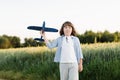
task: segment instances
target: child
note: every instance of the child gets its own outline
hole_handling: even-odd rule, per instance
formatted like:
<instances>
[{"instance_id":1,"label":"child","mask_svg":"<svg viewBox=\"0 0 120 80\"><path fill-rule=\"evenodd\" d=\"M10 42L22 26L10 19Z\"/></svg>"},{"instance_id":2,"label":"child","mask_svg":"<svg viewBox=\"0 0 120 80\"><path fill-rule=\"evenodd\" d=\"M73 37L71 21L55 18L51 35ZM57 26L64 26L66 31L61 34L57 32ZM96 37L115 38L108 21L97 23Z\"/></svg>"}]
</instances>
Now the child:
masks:
<instances>
[{"instance_id":1,"label":"child","mask_svg":"<svg viewBox=\"0 0 120 80\"><path fill-rule=\"evenodd\" d=\"M44 32L41 32L41 34L43 37L47 46L47 47L52 48L57 47L56 53L54 58L54 62L59 62L60 76L60 80L79 80L78 73L79 70L81 72L83 69L83 64L82 66L83 60L82 62L83 57L81 48L79 39L76 37L75 36L76 32L72 23L68 21L67 21L64 23L63 24L60 30L60 37L59 37L55 40L53 42L49 42L46 37Z\"/></svg>"}]
</instances>

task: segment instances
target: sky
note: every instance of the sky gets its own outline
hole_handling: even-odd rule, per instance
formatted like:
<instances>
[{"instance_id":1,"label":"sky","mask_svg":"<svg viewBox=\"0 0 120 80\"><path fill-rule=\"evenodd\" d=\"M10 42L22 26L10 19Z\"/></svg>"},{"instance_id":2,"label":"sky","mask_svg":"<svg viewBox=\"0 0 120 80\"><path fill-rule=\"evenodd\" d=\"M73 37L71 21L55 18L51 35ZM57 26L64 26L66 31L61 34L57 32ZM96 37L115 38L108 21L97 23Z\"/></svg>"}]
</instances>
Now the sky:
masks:
<instances>
[{"instance_id":1,"label":"sky","mask_svg":"<svg viewBox=\"0 0 120 80\"><path fill-rule=\"evenodd\" d=\"M50 27L55 28L59 30L60 29L62 24L66 21L71 21L74 25L75 28L78 33L82 34L87 30L91 30L95 32L102 31L100 32L105 32L103 31L107 30L111 32L120 31L120 0L0 0L0 35L7 34L5 35L12 36L16 36L20 37L22 43L24 40L24 38L33 38L40 37L40 32L38 31L28 30L27 27L32 25L37 26L42 26L43 21L47 22L46 23L46 27ZM47 31L46 35L48 39L54 39L58 37L59 37L59 32L55 33L48 33Z\"/></svg>"}]
</instances>

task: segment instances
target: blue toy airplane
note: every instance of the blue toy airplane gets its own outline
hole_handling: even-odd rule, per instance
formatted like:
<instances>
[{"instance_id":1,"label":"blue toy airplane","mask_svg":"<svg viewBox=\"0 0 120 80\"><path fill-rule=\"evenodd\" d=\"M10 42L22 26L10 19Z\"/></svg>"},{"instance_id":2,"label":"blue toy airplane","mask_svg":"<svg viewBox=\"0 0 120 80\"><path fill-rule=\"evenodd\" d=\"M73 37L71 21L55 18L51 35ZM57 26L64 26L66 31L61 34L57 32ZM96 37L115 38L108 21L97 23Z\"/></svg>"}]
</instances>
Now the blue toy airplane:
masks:
<instances>
[{"instance_id":1,"label":"blue toy airplane","mask_svg":"<svg viewBox=\"0 0 120 80\"><path fill-rule=\"evenodd\" d=\"M44 21L42 26L28 26L27 29L40 31L42 30L42 32L46 31L47 32L58 32L58 30L57 29L45 27L45 21ZM44 39L42 39L43 36L40 37L42 38L36 38L33 40L44 41Z\"/></svg>"}]
</instances>

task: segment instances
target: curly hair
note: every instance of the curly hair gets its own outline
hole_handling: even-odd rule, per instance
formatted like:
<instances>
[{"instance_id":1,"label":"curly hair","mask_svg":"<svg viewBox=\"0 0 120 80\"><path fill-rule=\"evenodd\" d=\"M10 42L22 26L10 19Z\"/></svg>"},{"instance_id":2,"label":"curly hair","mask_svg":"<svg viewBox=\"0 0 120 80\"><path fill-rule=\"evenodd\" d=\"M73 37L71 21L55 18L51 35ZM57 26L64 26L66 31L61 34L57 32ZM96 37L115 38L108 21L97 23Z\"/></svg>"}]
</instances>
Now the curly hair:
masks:
<instances>
[{"instance_id":1,"label":"curly hair","mask_svg":"<svg viewBox=\"0 0 120 80\"><path fill-rule=\"evenodd\" d=\"M68 26L72 27L72 31L71 35L76 36L76 31L73 25L70 21L67 21L63 23L62 26L60 30L60 36L64 35L64 33L63 28L66 26Z\"/></svg>"}]
</instances>

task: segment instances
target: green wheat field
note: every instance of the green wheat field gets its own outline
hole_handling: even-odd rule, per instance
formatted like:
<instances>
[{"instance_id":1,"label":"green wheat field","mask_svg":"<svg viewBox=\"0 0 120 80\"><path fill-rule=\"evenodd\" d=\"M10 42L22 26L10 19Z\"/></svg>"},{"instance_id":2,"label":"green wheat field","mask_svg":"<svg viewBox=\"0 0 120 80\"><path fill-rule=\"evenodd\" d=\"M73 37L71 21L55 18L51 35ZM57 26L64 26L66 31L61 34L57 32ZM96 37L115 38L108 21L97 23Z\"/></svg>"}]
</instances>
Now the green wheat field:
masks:
<instances>
[{"instance_id":1,"label":"green wheat field","mask_svg":"<svg viewBox=\"0 0 120 80\"><path fill-rule=\"evenodd\" d=\"M28 47L26 48L8 49L0 49L0 79L3 80L60 80L59 69L59 64L53 62L54 56L56 49L49 49L46 47ZM94 44L81 44L82 49L84 58L83 61L83 68L84 66L83 72L79 73L79 80L120 80L120 43L98 43Z\"/></svg>"}]
</instances>

